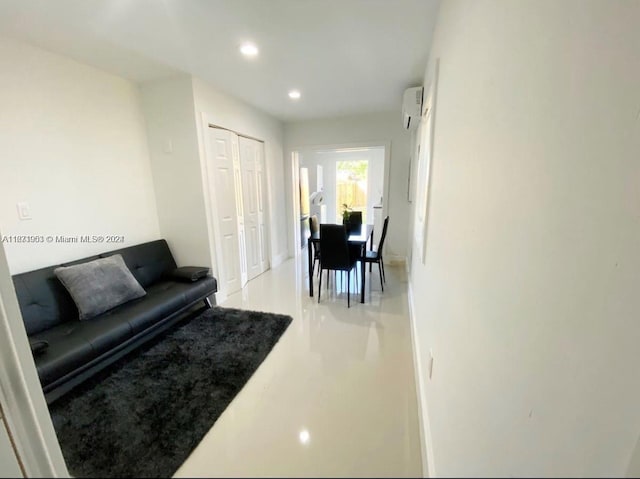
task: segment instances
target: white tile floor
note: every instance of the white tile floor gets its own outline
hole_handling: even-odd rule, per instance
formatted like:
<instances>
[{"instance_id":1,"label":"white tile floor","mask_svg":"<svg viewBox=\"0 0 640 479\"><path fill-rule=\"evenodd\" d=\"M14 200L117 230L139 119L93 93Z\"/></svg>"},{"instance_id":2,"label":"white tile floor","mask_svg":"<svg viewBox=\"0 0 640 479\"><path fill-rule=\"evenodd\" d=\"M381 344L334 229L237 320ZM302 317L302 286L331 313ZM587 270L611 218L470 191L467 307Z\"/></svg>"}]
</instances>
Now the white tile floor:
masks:
<instances>
[{"instance_id":1,"label":"white tile floor","mask_svg":"<svg viewBox=\"0 0 640 479\"><path fill-rule=\"evenodd\" d=\"M326 292L324 278L321 304L308 296L305 254L301 263L291 260L251 281L242 292L231 296L222 306L290 314L294 319L284 335L247 384L225 411L175 476L183 477L206 476L325 476L417 476L422 475L416 399L408 313L406 275L403 268L387 267L387 281L384 293L380 291L379 277L375 269L367 286L366 304L360 304L358 294L353 294L351 308L347 309L346 295Z\"/></svg>"}]
</instances>

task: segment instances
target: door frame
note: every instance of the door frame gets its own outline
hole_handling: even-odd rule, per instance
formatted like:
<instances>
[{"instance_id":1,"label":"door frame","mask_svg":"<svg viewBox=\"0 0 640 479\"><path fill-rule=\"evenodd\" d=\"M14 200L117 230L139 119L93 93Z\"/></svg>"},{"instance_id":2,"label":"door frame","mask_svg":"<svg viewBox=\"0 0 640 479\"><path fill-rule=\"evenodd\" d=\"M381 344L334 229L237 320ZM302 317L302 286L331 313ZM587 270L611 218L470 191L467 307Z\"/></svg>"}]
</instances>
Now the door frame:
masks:
<instances>
[{"instance_id":1,"label":"door frame","mask_svg":"<svg viewBox=\"0 0 640 479\"><path fill-rule=\"evenodd\" d=\"M0 370L0 403L4 422L21 469L26 477L70 477L68 472L52 422L34 362L3 246L0 243L0 360L4 366Z\"/></svg>"},{"instance_id":2,"label":"door frame","mask_svg":"<svg viewBox=\"0 0 640 479\"><path fill-rule=\"evenodd\" d=\"M291 151L291 176L292 180L291 184L293 201L292 204L291 217L293 221L293 256L297 262L298 257L303 253L299 245L301 244L300 231L300 177L299 154L299 150L295 150Z\"/></svg>"},{"instance_id":3,"label":"door frame","mask_svg":"<svg viewBox=\"0 0 640 479\"><path fill-rule=\"evenodd\" d=\"M216 128L229 131L239 136L263 143L263 162L265 186L265 205L266 247L269 252L267 270L275 263L271 246L272 200L270 174L271 174L267 159L267 142L257 137L219 125L213 116L203 112L200 119L200 142L203 147L200 152L201 174L209 240L209 247L212 260L212 266L214 275L219 273L223 254L221 249L220 232L214 220L217 215L218 207L216 197L211 191L209 182L210 174L207 162L212 153L207 138L209 128ZM228 296L225 291L216 293L216 300L218 304L225 302Z\"/></svg>"},{"instance_id":4,"label":"door frame","mask_svg":"<svg viewBox=\"0 0 640 479\"><path fill-rule=\"evenodd\" d=\"M346 143L334 144L310 145L293 147L289 149L290 155L291 174L292 202L291 214L292 226L289 236L292 240L293 254L289 254L296 259L301 253L301 249L297 246L300 244L299 221L300 212L299 183L299 169L300 165L299 156L301 151L347 150L351 149L374 148L384 148L384 170L383 193L383 218L389 214L390 168L391 141L386 140L384 141L370 141Z\"/></svg>"}]
</instances>

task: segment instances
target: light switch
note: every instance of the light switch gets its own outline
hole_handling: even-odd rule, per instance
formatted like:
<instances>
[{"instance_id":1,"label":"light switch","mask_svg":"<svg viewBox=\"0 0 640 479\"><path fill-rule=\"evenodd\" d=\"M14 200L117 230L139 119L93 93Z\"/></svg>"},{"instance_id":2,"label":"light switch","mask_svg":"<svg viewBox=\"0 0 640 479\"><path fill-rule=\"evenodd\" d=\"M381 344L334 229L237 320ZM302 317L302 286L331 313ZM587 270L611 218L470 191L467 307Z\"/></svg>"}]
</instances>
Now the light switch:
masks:
<instances>
[{"instance_id":1,"label":"light switch","mask_svg":"<svg viewBox=\"0 0 640 479\"><path fill-rule=\"evenodd\" d=\"M173 151L173 147L172 140L171 138L164 140L163 148L163 152L166 153L172 153Z\"/></svg>"},{"instance_id":2,"label":"light switch","mask_svg":"<svg viewBox=\"0 0 640 479\"><path fill-rule=\"evenodd\" d=\"M434 358L433 351L431 348L429 351L428 376L431 381L433 373Z\"/></svg>"},{"instance_id":3,"label":"light switch","mask_svg":"<svg viewBox=\"0 0 640 479\"><path fill-rule=\"evenodd\" d=\"M25 202L19 202L18 204L17 202L18 215L20 220L28 220L32 219L29 203Z\"/></svg>"}]
</instances>

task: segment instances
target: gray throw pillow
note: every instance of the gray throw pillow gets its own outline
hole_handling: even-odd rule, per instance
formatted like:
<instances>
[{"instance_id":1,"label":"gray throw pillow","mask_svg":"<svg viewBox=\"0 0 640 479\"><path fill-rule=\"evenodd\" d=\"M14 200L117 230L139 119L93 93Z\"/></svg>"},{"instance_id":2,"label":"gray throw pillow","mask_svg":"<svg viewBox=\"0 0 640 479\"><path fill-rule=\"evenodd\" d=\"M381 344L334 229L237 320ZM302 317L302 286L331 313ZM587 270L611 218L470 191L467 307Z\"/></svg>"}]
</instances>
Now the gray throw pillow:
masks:
<instances>
[{"instance_id":1,"label":"gray throw pillow","mask_svg":"<svg viewBox=\"0 0 640 479\"><path fill-rule=\"evenodd\" d=\"M62 283L70 294L78 309L81 320L90 319L121 304L146 295L145 291L135 278L127 267L121 255L117 254L112 256L72 266L55 268L54 273Z\"/></svg>"}]
</instances>

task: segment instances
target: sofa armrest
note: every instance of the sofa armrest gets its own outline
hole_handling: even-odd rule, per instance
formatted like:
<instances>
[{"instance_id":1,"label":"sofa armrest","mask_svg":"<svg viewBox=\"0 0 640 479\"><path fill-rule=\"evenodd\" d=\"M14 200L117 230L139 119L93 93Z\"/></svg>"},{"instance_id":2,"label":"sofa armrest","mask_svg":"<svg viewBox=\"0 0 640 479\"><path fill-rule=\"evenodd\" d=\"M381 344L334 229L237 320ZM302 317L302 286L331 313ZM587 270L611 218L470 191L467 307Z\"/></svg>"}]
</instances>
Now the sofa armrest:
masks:
<instances>
[{"instance_id":1,"label":"sofa armrest","mask_svg":"<svg viewBox=\"0 0 640 479\"><path fill-rule=\"evenodd\" d=\"M178 281L189 282L193 282L205 277L209 274L209 267L204 267L189 266L185 267L176 268L170 275L170 279Z\"/></svg>"},{"instance_id":2,"label":"sofa armrest","mask_svg":"<svg viewBox=\"0 0 640 479\"><path fill-rule=\"evenodd\" d=\"M30 339L29 341L31 350L33 355L38 355L44 352L49 346L49 342L45 340L34 340Z\"/></svg>"}]
</instances>

